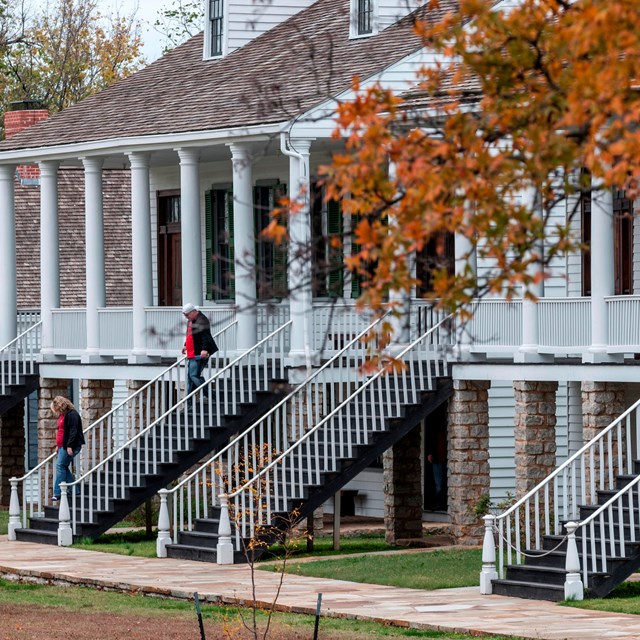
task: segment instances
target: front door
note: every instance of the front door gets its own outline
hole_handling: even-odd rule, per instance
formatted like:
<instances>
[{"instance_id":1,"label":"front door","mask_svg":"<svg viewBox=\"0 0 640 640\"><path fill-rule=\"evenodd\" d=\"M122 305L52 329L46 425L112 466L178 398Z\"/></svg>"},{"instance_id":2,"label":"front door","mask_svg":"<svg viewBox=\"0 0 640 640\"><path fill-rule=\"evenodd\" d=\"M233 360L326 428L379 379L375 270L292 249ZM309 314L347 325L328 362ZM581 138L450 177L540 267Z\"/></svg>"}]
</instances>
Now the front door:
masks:
<instances>
[{"instance_id":1,"label":"front door","mask_svg":"<svg viewBox=\"0 0 640 640\"><path fill-rule=\"evenodd\" d=\"M158 280L159 306L182 306L181 239L180 191L164 191L158 193Z\"/></svg>"}]
</instances>

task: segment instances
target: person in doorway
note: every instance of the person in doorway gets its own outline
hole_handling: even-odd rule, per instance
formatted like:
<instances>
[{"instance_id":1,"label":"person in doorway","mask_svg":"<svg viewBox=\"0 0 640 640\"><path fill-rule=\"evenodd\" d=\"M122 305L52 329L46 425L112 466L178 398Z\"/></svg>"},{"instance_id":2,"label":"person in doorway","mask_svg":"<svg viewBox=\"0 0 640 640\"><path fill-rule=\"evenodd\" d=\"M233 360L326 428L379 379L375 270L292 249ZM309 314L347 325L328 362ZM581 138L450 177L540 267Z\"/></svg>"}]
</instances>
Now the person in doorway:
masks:
<instances>
[{"instance_id":1,"label":"person in doorway","mask_svg":"<svg viewBox=\"0 0 640 640\"><path fill-rule=\"evenodd\" d=\"M61 496L61 482L70 483L74 481L74 476L70 468L72 462L78 454L85 443L83 433L81 417L70 400L62 396L56 396L51 403L50 408L52 412L57 418L56 446L58 454L56 464L56 470L53 499L54 504L59 503Z\"/></svg>"},{"instance_id":2,"label":"person in doorway","mask_svg":"<svg viewBox=\"0 0 640 640\"><path fill-rule=\"evenodd\" d=\"M427 461L431 464L434 484L435 498L434 511L441 511L447 509L447 491L446 487L447 473L447 437L445 425L434 425L427 433Z\"/></svg>"},{"instance_id":3,"label":"person in doorway","mask_svg":"<svg viewBox=\"0 0 640 640\"><path fill-rule=\"evenodd\" d=\"M187 367L187 394L205 383L202 373L210 356L217 352L218 348L211 334L209 319L191 303L186 303L181 310L188 321L185 344L181 353L186 354L188 362Z\"/></svg>"}]
</instances>

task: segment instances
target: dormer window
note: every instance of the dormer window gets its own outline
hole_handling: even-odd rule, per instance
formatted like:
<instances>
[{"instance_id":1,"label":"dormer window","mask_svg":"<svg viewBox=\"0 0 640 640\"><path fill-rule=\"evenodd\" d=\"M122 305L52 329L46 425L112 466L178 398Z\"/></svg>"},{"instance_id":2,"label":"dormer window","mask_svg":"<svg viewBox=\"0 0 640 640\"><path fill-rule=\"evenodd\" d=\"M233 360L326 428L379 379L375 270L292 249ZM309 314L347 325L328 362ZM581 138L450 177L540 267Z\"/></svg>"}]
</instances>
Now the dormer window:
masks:
<instances>
[{"instance_id":1,"label":"dormer window","mask_svg":"<svg viewBox=\"0 0 640 640\"><path fill-rule=\"evenodd\" d=\"M223 55L223 0L209 0L209 37L210 41L209 52L209 57L215 57Z\"/></svg>"},{"instance_id":2,"label":"dormer window","mask_svg":"<svg viewBox=\"0 0 640 640\"><path fill-rule=\"evenodd\" d=\"M355 38L366 37L377 33L378 29L377 20L378 0L351 0L350 38Z\"/></svg>"},{"instance_id":3,"label":"dormer window","mask_svg":"<svg viewBox=\"0 0 640 640\"><path fill-rule=\"evenodd\" d=\"M355 18L357 35L367 35L373 33L373 0L356 0L356 14Z\"/></svg>"}]
</instances>

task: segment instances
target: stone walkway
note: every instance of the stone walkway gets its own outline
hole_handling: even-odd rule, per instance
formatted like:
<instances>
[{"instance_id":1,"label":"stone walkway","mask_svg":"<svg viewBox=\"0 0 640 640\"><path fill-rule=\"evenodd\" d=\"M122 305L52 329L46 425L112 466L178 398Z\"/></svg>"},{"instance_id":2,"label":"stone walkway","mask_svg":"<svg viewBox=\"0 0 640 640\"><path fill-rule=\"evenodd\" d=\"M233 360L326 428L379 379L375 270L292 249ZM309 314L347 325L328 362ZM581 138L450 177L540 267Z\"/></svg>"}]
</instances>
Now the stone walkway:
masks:
<instances>
[{"instance_id":1,"label":"stone walkway","mask_svg":"<svg viewBox=\"0 0 640 640\"><path fill-rule=\"evenodd\" d=\"M323 593L323 614L374 620L416 628L516 636L541 640L638 640L640 636L640 617L567 608L550 603L497 596L481 596L476 588L462 588L434 591L405 589L287 575L278 602L281 610L305 613L314 613L318 592ZM28 543L10 542L3 535L0 539L0 576L78 585L187 598L197 591L201 599L213 602L237 603L251 598L250 569L246 566L223 566L169 559L146 559ZM276 591L279 575L257 571L257 599L264 603L270 603Z\"/></svg>"}]
</instances>

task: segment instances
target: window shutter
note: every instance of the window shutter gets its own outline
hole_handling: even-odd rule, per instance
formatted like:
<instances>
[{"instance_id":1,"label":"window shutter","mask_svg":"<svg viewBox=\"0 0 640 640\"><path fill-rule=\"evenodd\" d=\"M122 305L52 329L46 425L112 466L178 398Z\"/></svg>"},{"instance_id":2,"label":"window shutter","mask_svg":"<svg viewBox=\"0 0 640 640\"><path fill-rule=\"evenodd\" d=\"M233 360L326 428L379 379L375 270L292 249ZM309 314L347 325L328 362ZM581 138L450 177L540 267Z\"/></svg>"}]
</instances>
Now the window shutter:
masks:
<instances>
[{"instance_id":1,"label":"window shutter","mask_svg":"<svg viewBox=\"0 0 640 640\"><path fill-rule=\"evenodd\" d=\"M213 206L212 208L213 195L212 190L205 191L205 249L206 271L206 299L211 301L214 297L214 276L213 253Z\"/></svg>"},{"instance_id":2,"label":"window shutter","mask_svg":"<svg viewBox=\"0 0 640 640\"><path fill-rule=\"evenodd\" d=\"M280 244L273 244L273 263L274 267L273 278L273 296L280 298L286 298L288 291L288 243L285 242ZM287 192L285 184L279 184L272 188L273 198L272 196L273 207L277 207L281 198L285 196ZM282 222L288 227L288 220L285 218Z\"/></svg>"},{"instance_id":3,"label":"window shutter","mask_svg":"<svg viewBox=\"0 0 640 640\"><path fill-rule=\"evenodd\" d=\"M359 244L355 242L355 231L360 219L360 215L352 215L351 220L351 255L358 254L361 248ZM362 292L361 279L362 281L361 275L353 271L351 281L351 297L355 299L359 298Z\"/></svg>"},{"instance_id":4,"label":"window shutter","mask_svg":"<svg viewBox=\"0 0 640 640\"><path fill-rule=\"evenodd\" d=\"M227 289L229 298L235 300L235 253L234 246L235 242L234 233L234 214L233 193L230 189L225 192L225 213L228 242L228 251L226 267L227 283Z\"/></svg>"},{"instance_id":5,"label":"window shutter","mask_svg":"<svg viewBox=\"0 0 640 640\"><path fill-rule=\"evenodd\" d=\"M328 262L329 271L327 281L327 293L329 297L343 297L344 275L343 225L342 211L340 202L336 200L328 200L327 206ZM332 239L336 238L340 239L340 246L337 248L332 246Z\"/></svg>"}]
</instances>

